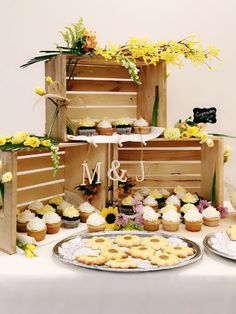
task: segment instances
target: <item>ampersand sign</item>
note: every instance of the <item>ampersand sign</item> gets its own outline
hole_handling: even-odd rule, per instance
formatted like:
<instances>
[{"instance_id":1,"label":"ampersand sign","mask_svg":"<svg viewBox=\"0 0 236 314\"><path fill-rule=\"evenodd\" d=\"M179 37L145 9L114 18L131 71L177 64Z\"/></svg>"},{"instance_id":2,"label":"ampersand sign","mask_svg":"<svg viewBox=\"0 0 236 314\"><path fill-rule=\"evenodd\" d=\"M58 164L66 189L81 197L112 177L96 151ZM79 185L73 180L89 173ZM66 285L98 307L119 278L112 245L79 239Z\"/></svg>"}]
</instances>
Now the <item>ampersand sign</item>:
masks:
<instances>
[{"instance_id":1,"label":"ampersand sign","mask_svg":"<svg viewBox=\"0 0 236 314\"><path fill-rule=\"evenodd\" d=\"M127 176L126 178L125 175L127 171L122 169L118 170L120 167L120 162L117 160L113 160L111 163L111 167L108 171L107 174L110 180L115 181L119 181L123 183L127 181ZM125 179L123 178L125 177Z\"/></svg>"}]
</instances>

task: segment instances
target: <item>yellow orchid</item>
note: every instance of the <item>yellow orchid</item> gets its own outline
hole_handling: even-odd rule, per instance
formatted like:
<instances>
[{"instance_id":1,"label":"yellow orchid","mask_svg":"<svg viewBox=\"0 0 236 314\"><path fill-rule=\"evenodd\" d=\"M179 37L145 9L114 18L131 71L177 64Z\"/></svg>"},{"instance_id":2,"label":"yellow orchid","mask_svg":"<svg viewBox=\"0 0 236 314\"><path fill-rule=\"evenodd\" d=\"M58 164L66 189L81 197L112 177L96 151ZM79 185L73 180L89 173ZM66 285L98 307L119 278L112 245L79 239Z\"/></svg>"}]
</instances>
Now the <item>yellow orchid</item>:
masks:
<instances>
[{"instance_id":1,"label":"yellow orchid","mask_svg":"<svg viewBox=\"0 0 236 314\"><path fill-rule=\"evenodd\" d=\"M3 174L1 179L1 183L4 183L2 184L7 183L11 181L12 181L12 173L11 172L7 172Z\"/></svg>"},{"instance_id":2,"label":"yellow orchid","mask_svg":"<svg viewBox=\"0 0 236 314\"><path fill-rule=\"evenodd\" d=\"M29 137L31 136L27 137L23 144L26 146L29 146L35 148L35 147L39 147L40 145L40 140L36 137Z\"/></svg>"},{"instance_id":3,"label":"yellow orchid","mask_svg":"<svg viewBox=\"0 0 236 314\"><path fill-rule=\"evenodd\" d=\"M52 144L50 140L41 140L40 144L47 147L50 147Z\"/></svg>"},{"instance_id":4,"label":"yellow orchid","mask_svg":"<svg viewBox=\"0 0 236 314\"><path fill-rule=\"evenodd\" d=\"M44 96L46 94L45 89L44 91L41 87L37 86L35 89L35 93L41 96Z\"/></svg>"},{"instance_id":5,"label":"yellow orchid","mask_svg":"<svg viewBox=\"0 0 236 314\"><path fill-rule=\"evenodd\" d=\"M11 139L12 144L21 144L25 141L29 134L25 132L19 132L17 133L16 133L14 137L12 139L12 141Z\"/></svg>"},{"instance_id":6,"label":"yellow orchid","mask_svg":"<svg viewBox=\"0 0 236 314\"><path fill-rule=\"evenodd\" d=\"M46 82L49 84L52 84L53 82L53 78L52 80L51 76L47 76L46 78Z\"/></svg>"},{"instance_id":7,"label":"yellow orchid","mask_svg":"<svg viewBox=\"0 0 236 314\"><path fill-rule=\"evenodd\" d=\"M164 135L165 138L175 140L180 138L180 129L178 128L167 128L166 130L165 128Z\"/></svg>"},{"instance_id":8,"label":"yellow orchid","mask_svg":"<svg viewBox=\"0 0 236 314\"><path fill-rule=\"evenodd\" d=\"M200 128L196 126L188 126L187 131L187 132L190 138L191 137L199 137L201 136L200 132Z\"/></svg>"},{"instance_id":9,"label":"yellow orchid","mask_svg":"<svg viewBox=\"0 0 236 314\"><path fill-rule=\"evenodd\" d=\"M224 156L224 163L228 161L229 161L229 160L231 157L231 152L232 150L230 146L228 144L224 149L223 158Z\"/></svg>"},{"instance_id":10,"label":"yellow orchid","mask_svg":"<svg viewBox=\"0 0 236 314\"><path fill-rule=\"evenodd\" d=\"M0 146L3 145L5 145L7 140L6 139L4 136L1 136L0 139Z\"/></svg>"}]
</instances>

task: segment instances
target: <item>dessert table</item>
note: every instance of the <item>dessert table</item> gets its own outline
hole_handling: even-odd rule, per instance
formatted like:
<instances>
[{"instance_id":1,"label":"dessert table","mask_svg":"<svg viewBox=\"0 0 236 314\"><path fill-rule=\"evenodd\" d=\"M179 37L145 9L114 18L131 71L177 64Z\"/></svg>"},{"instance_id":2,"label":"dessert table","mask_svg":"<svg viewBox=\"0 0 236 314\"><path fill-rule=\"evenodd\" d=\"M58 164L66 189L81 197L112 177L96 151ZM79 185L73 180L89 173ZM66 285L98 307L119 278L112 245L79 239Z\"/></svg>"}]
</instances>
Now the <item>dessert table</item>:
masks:
<instances>
[{"instance_id":1,"label":"dessert table","mask_svg":"<svg viewBox=\"0 0 236 314\"><path fill-rule=\"evenodd\" d=\"M234 305L236 281L236 263L213 254L205 250L202 260L194 264L178 269L147 273L124 274L96 271L63 264L52 255L52 249L56 242L43 245L37 249L38 258L28 259L24 255L17 254L10 256L0 252L0 314L26 314L30 313L39 314L46 313L55 314L94 313L99 314L142 313L149 314L157 312L162 314L169 313L201 313L228 314L235 313ZM225 230L227 224L236 222L236 213L232 213L229 217L221 221L221 225L217 229L204 226L202 231L197 233L186 232L183 224L177 234L190 238L202 246L202 241L205 235L211 232Z\"/></svg>"}]
</instances>

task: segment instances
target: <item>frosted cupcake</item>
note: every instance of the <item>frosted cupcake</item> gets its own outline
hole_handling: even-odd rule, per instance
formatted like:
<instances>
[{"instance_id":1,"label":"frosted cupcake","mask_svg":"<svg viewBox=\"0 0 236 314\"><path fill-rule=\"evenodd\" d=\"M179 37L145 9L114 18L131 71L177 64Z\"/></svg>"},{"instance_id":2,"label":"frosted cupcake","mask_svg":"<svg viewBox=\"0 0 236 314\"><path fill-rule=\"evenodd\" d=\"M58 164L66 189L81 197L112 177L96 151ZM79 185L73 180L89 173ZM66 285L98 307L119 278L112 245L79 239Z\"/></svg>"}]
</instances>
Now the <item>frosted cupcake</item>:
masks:
<instances>
[{"instance_id":1,"label":"frosted cupcake","mask_svg":"<svg viewBox=\"0 0 236 314\"><path fill-rule=\"evenodd\" d=\"M137 191L144 197L148 196L151 191L148 187L143 187L139 190Z\"/></svg>"},{"instance_id":2,"label":"frosted cupcake","mask_svg":"<svg viewBox=\"0 0 236 314\"><path fill-rule=\"evenodd\" d=\"M32 237L38 242L44 240L46 235L46 225L43 220L37 217L36 217L32 219L27 223L27 235Z\"/></svg>"},{"instance_id":3,"label":"frosted cupcake","mask_svg":"<svg viewBox=\"0 0 236 314\"><path fill-rule=\"evenodd\" d=\"M184 216L188 211L193 209L197 209L195 205L190 203L186 203L188 204L183 205L180 210L182 216Z\"/></svg>"},{"instance_id":4,"label":"frosted cupcake","mask_svg":"<svg viewBox=\"0 0 236 314\"><path fill-rule=\"evenodd\" d=\"M17 219L17 231L20 232L26 232L27 230L27 223L32 219L35 217L35 213L33 213L29 210L26 210L18 214Z\"/></svg>"},{"instance_id":5,"label":"frosted cupcake","mask_svg":"<svg viewBox=\"0 0 236 314\"><path fill-rule=\"evenodd\" d=\"M188 211L187 211L185 215L184 214L185 224L186 230L194 232L197 232L201 230L202 224L203 222L202 217L203 217L201 213L197 210L199 209L192 209Z\"/></svg>"},{"instance_id":6,"label":"frosted cupcake","mask_svg":"<svg viewBox=\"0 0 236 314\"><path fill-rule=\"evenodd\" d=\"M158 208L162 208L165 204L166 197L165 199L164 195L157 189L153 189L155 190L151 191L149 195L154 198L157 202L158 206Z\"/></svg>"},{"instance_id":7,"label":"frosted cupcake","mask_svg":"<svg viewBox=\"0 0 236 314\"><path fill-rule=\"evenodd\" d=\"M105 219L100 215L98 213L94 213L90 215L87 220L87 227L89 232L97 232L104 231L106 227Z\"/></svg>"},{"instance_id":8,"label":"frosted cupcake","mask_svg":"<svg viewBox=\"0 0 236 314\"><path fill-rule=\"evenodd\" d=\"M162 188L161 187L160 192L163 196L166 200L170 195L170 192L166 189Z\"/></svg>"},{"instance_id":9,"label":"frosted cupcake","mask_svg":"<svg viewBox=\"0 0 236 314\"><path fill-rule=\"evenodd\" d=\"M142 200L143 202L144 196L142 194L137 191L138 192L135 192L133 196L134 198L135 199L141 202Z\"/></svg>"},{"instance_id":10,"label":"frosted cupcake","mask_svg":"<svg viewBox=\"0 0 236 314\"><path fill-rule=\"evenodd\" d=\"M161 208L160 212L161 214L162 215L170 210L173 210L177 212L177 207L176 207L173 205L171 204L169 204Z\"/></svg>"},{"instance_id":11,"label":"frosted cupcake","mask_svg":"<svg viewBox=\"0 0 236 314\"><path fill-rule=\"evenodd\" d=\"M116 128L117 133L121 135L129 135L131 134L132 126L132 120L129 118L122 118L114 122L114 124Z\"/></svg>"},{"instance_id":12,"label":"frosted cupcake","mask_svg":"<svg viewBox=\"0 0 236 314\"><path fill-rule=\"evenodd\" d=\"M126 197L122 200L121 205L119 208L119 212L122 213L126 214L127 215L133 215L134 213L133 204L134 200L132 196L128 196Z\"/></svg>"},{"instance_id":13,"label":"frosted cupcake","mask_svg":"<svg viewBox=\"0 0 236 314\"><path fill-rule=\"evenodd\" d=\"M177 196L173 195L172 195L168 197L165 202L167 206L168 205L172 205L176 207L178 211L179 211L181 207L181 203Z\"/></svg>"},{"instance_id":14,"label":"frosted cupcake","mask_svg":"<svg viewBox=\"0 0 236 314\"><path fill-rule=\"evenodd\" d=\"M73 206L72 206L63 210L62 220L64 228L69 229L77 228L79 224L80 218L80 214L78 210Z\"/></svg>"},{"instance_id":15,"label":"frosted cupcake","mask_svg":"<svg viewBox=\"0 0 236 314\"><path fill-rule=\"evenodd\" d=\"M44 217L42 216L49 212L54 212L56 211L55 208L48 204L44 206L45 207L40 208L36 211L36 215L40 218Z\"/></svg>"},{"instance_id":16,"label":"frosted cupcake","mask_svg":"<svg viewBox=\"0 0 236 314\"><path fill-rule=\"evenodd\" d=\"M79 208L80 214L80 220L82 223L86 223L89 216L96 211L96 208L89 203L90 202L85 202L81 204L80 204Z\"/></svg>"},{"instance_id":17,"label":"frosted cupcake","mask_svg":"<svg viewBox=\"0 0 236 314\"><path fill-rule=\"evenodd\" d=\"M181 199L182 206L183 205L189 203L196 205L197 205L197 204L199 200L198 196L196 194L192 194L188 192L188 193L185 194Z\"/></svg>"},{"instance_id":18,"label":"frosted cupcake","mask_svg":"<svg viewBox=\"0 0 236 314\"><path fill-rule=\"evenodd\" d=\"M57 213L53 212L49 212L45 214L42 219L45 223L47 228L47 234L54 234L58 233L61 225L61 218Z\"/></svg>"},{"instance_id":19,"label":"frosted cupcake","mask_svg":"<svg viewBox=\"0 0 236 314\"><path fill-rule=\"evenodd\" d=\"M142 118L141 118L137 120L136 120L133 125L134 133L139 134L146 134L150 133L151 128L148 123L147 121Z\"/></svg>"},{"instance_id":20,"label":"frosted cupcake","mask_svg":"<svg viewBox=\"0 0 236 314\"><path fill-rule=\"evenodd\" d=\"M104 135L111 136L113 134L113 130L112 125L108 120L102 120L98 123L97 128L97 130L99 135Z\"/></svg>"},{"instance_id":21,"label":"frosted cupcake","mask_svg":"<svg viewBox=\"0 0 236 314\"><path fill-rule=\"evenodd\" d=\"M173 232L178 231L180 223L180 214L175 210L168 210L168 211L164 213L162 217L162 221L163 229L166 231Z\"/></svg>"},{"instance_id":22,"label":"frosted cupcake","mask_svg":"<svg viewBox=\"0 0 236 314\"><path fill-rule=\"evenodd\" d=\"M153 197L149 195L150 196L148 196L143 200L143 204L146 206L150 206L151 207L155 210L157 211L158 207L158 204L154 197Z\"/></svg>"},{"instance_id":23,"label":"frosted cupcake","mask_svg":"<svg viewBox=\"0 0 236 314\"><path fill-rule=\"evenodd\" d=\"M205 209L204 209L202 213L203 215L203 221L204 225L211 227L214 227L219 226L220 220L220 212L216 210L217 209L212 206L210 206Z\"/></svg>"},{"instance_id":24,"label":"frosted cupcake","mask_svg":"<svg viewBox=\"0 0 236 314\"><path fill-rule=\"evenodd\" d=\"M63 210L67 208L72 206L72 204L64 200L57 206L57 207L56 211L59 216L62 216L63 212Z\"/></svg>"},{"instance_id":25,"label":"frosted cupcake","mask_svg":"<svg viewBox=\"0 0 236 314\"><path fill-rule=\"evenodd\" d=\"M144 225L144 230L149 231L155 231L159 230L160 221L159 218L160 215L159 214L155 212L156 211L152 209L150 210L146 210L143 215Z\"/></svg>"},{"instance_id":26,"label":"frosted cupcake","mask_svg":"<svg viewBox=\"0 0 236 314\"><path fill-rule=\"evenodd\" d=\"M30 203L28 207L28 211L29 210L32 212L36 213L38 209L42 208L43 206L44 208L44 204L40 201L35 201L31 203Z\"/></svg>"},{"instance_id":27,"label":"frosted cupcake","mask_svg":"<svg viewBox=\"0 0 236 314\"><path fill-rule=\"evenodd\" d=\"M63 200L63 197L61 196L56 196L52 198L51 198L48 203L49 203L49 205L56 209L57 207L57 206L61 204Z\"/></svg>"},{"instance_id":28,"label":"frosted cupcake","mask_svg":"<svg viewBox=\"0 0 236 314\"><path fill-rule=\"evenodd\" d=\"M181 193L186 194L187 192L187 191L183 186L179 185L174 188L174 193L177 194Z\"/></svg>"},{"instance_id":29,"label":"frosted cupcake","mask_svg":"<svg viewBox=\"0 0 236 314\"><path fill-rule=\"evenodd\" d=\"M153 209L153 208L149 206L143 206L141 214L143 214L149 211L151 211L152 213Z\"/></svg>"},{"instance_id":30,"label":"frosted cupcake","mask_svg":"<svg viewBox=\"0 0 236 314\"><path fill-rule=\"evenodd\" d=\"M92 136L96 134L96 129L95 122L91 119L88 116L87 118L79 120L78 136L79 135L88 136Z\"/></svg>"}]
</instances>

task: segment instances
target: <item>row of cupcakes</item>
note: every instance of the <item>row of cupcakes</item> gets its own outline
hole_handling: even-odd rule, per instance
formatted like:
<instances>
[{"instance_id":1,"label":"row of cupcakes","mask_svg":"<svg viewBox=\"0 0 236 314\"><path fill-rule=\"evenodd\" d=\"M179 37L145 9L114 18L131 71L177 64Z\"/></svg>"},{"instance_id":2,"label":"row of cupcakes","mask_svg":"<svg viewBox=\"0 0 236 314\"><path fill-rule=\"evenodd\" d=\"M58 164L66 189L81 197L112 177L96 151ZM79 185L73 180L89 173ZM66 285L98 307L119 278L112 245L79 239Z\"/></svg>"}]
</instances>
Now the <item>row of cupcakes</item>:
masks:
<instances>
[{"instance_id":1,"label":"row of cupcakes","mask_svg":"<svg viewBox=\"0 0 236 314\"><path fill-rule=\"evenodd\" d=\"M128 117L119 119L113 122L106 119L102 120L97 123L93 120L88 117L79 121L79 125L76 133L79 135L89 136L93 136L97 134L111 136L115 132L121 135L129 135L133 132L136 134L147 134L151 132L151 128L146 120L142 118L138 119L134 121Z\"/></svg>"}]
</instances>

